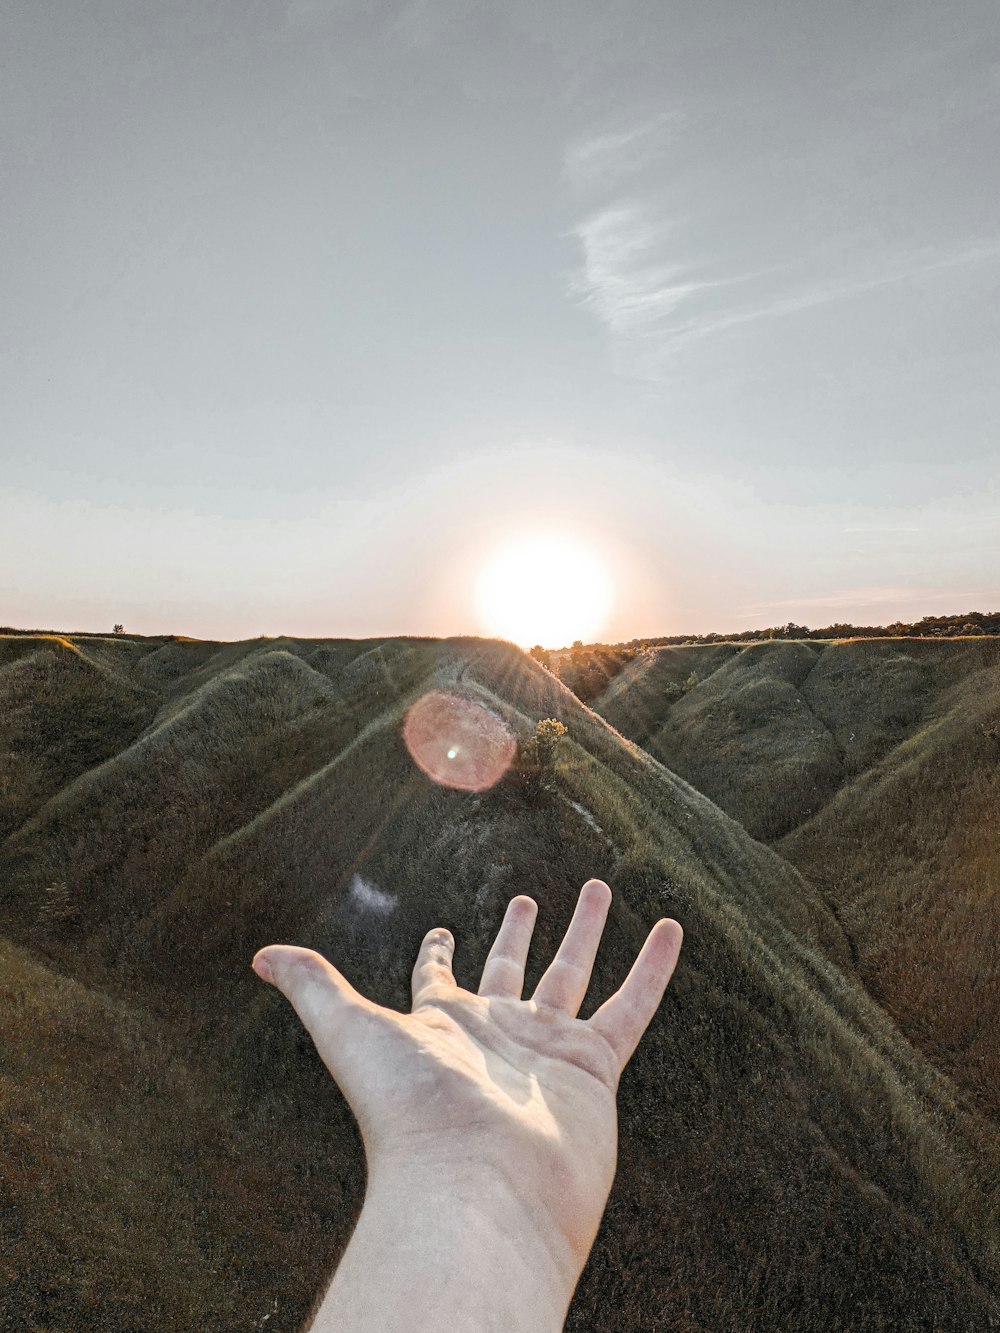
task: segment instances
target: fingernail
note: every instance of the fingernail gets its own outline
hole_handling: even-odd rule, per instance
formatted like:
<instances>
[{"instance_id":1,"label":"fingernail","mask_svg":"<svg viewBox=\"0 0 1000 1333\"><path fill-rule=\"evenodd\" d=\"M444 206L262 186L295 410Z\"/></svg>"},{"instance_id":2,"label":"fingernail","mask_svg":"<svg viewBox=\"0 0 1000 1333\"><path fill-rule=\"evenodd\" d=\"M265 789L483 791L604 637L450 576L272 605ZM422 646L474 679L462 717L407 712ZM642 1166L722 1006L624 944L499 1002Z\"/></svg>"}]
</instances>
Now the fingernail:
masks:
<instances>
[{"instance_id":1,"label":"fingernail","mask_svg":"<svg viewBox=\"0 0 1000 1333\"><path fill-rule=\"evenodd\" d=\"M252 966L256 973L266 982L273 984L273 975L267 960L260 958L252 961Z\"/></svg>"}]
</instances>

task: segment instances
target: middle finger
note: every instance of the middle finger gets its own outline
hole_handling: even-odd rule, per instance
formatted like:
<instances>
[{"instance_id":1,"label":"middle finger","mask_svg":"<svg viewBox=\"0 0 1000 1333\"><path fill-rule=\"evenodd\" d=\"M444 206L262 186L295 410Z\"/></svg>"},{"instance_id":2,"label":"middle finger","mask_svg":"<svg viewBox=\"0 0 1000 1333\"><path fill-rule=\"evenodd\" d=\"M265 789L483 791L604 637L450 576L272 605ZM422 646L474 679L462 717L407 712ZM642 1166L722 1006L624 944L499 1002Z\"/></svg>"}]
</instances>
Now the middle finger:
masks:
<instances>
[{"instance_id":1,"label":"middle finger","mask_svg":"<svg viewBox=\"0 0 1000 1333\"><path fill-rule=\"evenodd\" d=\"M612 900L611 888L603 881L592 879L586 882L581 890L572 920L554 959L540 980L532 997L535 1003L562 1010L573 1017L577 1015L588 988L597 952Z\"/></svg>"}]
</instances>

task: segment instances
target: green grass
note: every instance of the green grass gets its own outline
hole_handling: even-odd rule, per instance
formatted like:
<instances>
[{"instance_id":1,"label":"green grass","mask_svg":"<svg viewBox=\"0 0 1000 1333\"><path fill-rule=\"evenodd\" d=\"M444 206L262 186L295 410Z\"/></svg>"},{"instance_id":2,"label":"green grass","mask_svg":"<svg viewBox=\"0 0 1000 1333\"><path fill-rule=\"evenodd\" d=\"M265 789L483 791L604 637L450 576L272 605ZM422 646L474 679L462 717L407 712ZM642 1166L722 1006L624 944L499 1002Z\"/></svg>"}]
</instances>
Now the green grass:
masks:
<instances>
[{"instance_id":1,"label":"green grass","mask_svg":"<svg viewBox=\"0 0 1000 1333\"><path fill-rule=\"evenodd\" d=\"M684 776L799 869L824 897L848 935L858 976L909 1037L951 1077L979 1110L1000 1120L1000 1059L993 1034L1000 1028L1000 975L995 944L1000 916L1000 854L996 815L1000 805L1000 746L992 733L1000 718L1000 642L982 638L956 641L886 640L758 645L738 651L731 646L662 649L637 660L595 704L599 711ZM664 703L665 685L704 663L705 681L679 703Z\"/></svg>"},{"instance_id":2,"label":"green grass","mask_svg":"<svg viewBox=\"0 0 1000 1333\"><path fill-rule=\"evenodd\" d=\"M240 1316L246 1329L271 1307L265 1296L311 1280L309 1263L302 1265L302 1241L321 1247L320 1218L287 1194L288 1154L265 1133L256 1136L253 1121L234 1121L226 1090L183 1052L183 1046L162 1020L56 974L16 946L0 941L0 1034L5 1055L0 1072L0 1153L4 1162L3 1237L0 1265L5 1327L33 1330L231 1329Z\"/></svg>"},{"instance_id":3,"label":"green grass","mask_svg":"<svg viewBox=\"0 0 1000 1333\"><path fill-rule=\"evenodd\" d=\"M745 770L779 773L803 733L792 689L836 743L861 699L899 706L899 685L838 681L832 667L883 678L879 656L834 662L841 645L758 644L737 655L726 645L671 650L625 669L600 703L614 728L510 644L460 639L371 642L264 641L229 646L141 640L87 666L117 698L143 701L128 728L111 719L89 766L73 758L72 728L45 743L47 781L20 796L19 821L0 846L0 919L10 942L0 955L12 1063L1 1087L0 1124L21 1169L6 1220L19 1239L14 1310L23 1327L296 1331L346 1241L364 1193L363 1155L349 1111L288 1004L250 972L252 952L267 942L301 943L326 953L362 991L395 1008L409 1007L409 975L422 933L437 923L455 932L457 980L473 990L509 898L531 892L541 906L524 991L530 995L569 921L580 885L592 874L609 880L615 897L583 1016L620 984L654 920L672 914L685 926L684 952L663 1004L621 1083L619 1170L606 1218L571 1308L567 1329L742 1333L782 1330L987 1330L997 1314L1000 1154L995 1126L963 1080L908 1030L920 995L901 986L897 1013L866 990L876 970L859 938L861 917L899 924L897 888L871 881L856 901L862 853L835 884L819 873L833 838L859 818L864 780L886 817L853 833L876 864L908 818L885 794L913 748L913 790L926 786L927 757L972 744L962 720L982 693L989 660L919 660L919 717L871 726L815 818L772 848L749 836L735 812L655 757L656 690L695 671L700 681L678 704L703 736L712 710L746 726ZM428 688L451 688L487 704L526 740L544 716L564 722L552 790L534 795L516 770L481 794L438 788L413 765L399 734L406 708ZM996 789L969 787L957 758L940 789L979 811L948 851L986 873L996 859L977 831ZM393 899L384 916L365 910L352 890L356 875ZM946 811L927 837L936 846L955 821ZM959 729L943 739L929 719L933 709ZM777 699L770 758L765 756L766 711ZM626 740L630 688L642 723ZM841 714L822 703L825 673ZM22 636L23 654L52 650ZM971 914L953 929L957 951ZM786 748L783 718L799 730Z\"/></svg>"}]
</instances>

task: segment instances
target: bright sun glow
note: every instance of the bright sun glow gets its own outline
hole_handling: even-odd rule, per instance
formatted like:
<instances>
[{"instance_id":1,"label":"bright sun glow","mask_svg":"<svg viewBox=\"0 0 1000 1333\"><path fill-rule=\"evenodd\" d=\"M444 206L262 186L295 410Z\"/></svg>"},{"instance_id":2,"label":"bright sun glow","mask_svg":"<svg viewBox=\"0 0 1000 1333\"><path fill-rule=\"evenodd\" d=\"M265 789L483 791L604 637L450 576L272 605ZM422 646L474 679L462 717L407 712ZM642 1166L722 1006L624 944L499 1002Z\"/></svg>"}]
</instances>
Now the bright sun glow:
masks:
<instances>
[{"instance_id":1,"label":"bright sun glow","mask_svg":"<svg viewBox=\"0 0 1000 1333\"><path fill-rule=\"evenodd\" d=\"M517 543L499 552L483 569L477 582L477 610L489 634L510 640L527 649L538 643L551 648L569 645L576 639L592 641L605 624L612 598L612 582L600 561L584 547L556 538L538 538Z\"/></svg>"}]
</instances>

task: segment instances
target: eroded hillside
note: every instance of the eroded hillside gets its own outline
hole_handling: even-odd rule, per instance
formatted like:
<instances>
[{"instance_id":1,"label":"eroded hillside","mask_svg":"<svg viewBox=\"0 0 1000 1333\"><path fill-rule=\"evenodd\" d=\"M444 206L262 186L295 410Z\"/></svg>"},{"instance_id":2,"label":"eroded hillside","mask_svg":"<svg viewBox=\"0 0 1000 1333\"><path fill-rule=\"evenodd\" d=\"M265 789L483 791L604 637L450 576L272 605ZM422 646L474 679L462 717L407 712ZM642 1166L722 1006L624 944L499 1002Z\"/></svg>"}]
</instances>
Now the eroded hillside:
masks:
<instances>
[{"instance_id":1,"label":"eroded hillside","mask_svg":"<svg viewBox=\"0 0 1000 1333\"><path fill-rule=\"evenodd\" d=\"M631 664L593 706L614 726L687 780L803 872L836 914L851 941L855 964L867 987L916 1042L971 1095L982 1110L1000 1118L1000 945L1000 640L973 637L965 640L857 640L657 649Z\"/></svg>"},{"instance_id":2,"label":"eroded hillside","mask_svg":"<svg viewBox=\"0 0 1000 1333\"><path fill-rule=\"evenodd\" d=\"M703 794L605 723L524 653L491 640L259 641L244 643L0 637L0 715L4 717L0 878L7 1041L17 1057L3 1090L2 1120L22 1171L7 1222L19 1240L17 1301L26 1327L88 1328L105 1299L120 1329L295 1330L347 1240L364 1191L362 1147L347 1108L288 1005L250 972L252 952L271 941L314 946L378 1002L408 1009L410 971L422 933L441 923L457 936L456 979L472 990L509 898L528 891L541 907L524 992L530 995L568 923L580 884L593 874L609 881L615 897L583 1016L621 982L654 919L671 914L685 926L684 952L662 1007L621 1083L619 1174L566 1328L690 1331L925 1329L985 1329L997 1313L1000 1154L994 1128L865 991L829 894L727 814L722 795ZM478 702L524 740L544 716L565 723L552 790L533 790L517 767L482 792L438 786L415 764L400 735L408 708L433 688ZM128 1245L124 1224L154 1180L164 1224L154 1242ZM802 662L790 658L749 693L807 684ZM817 804L830 810L843 781ZM73 1234L106 1238L75 1248Z\"/></svg>"}]
</instances>

